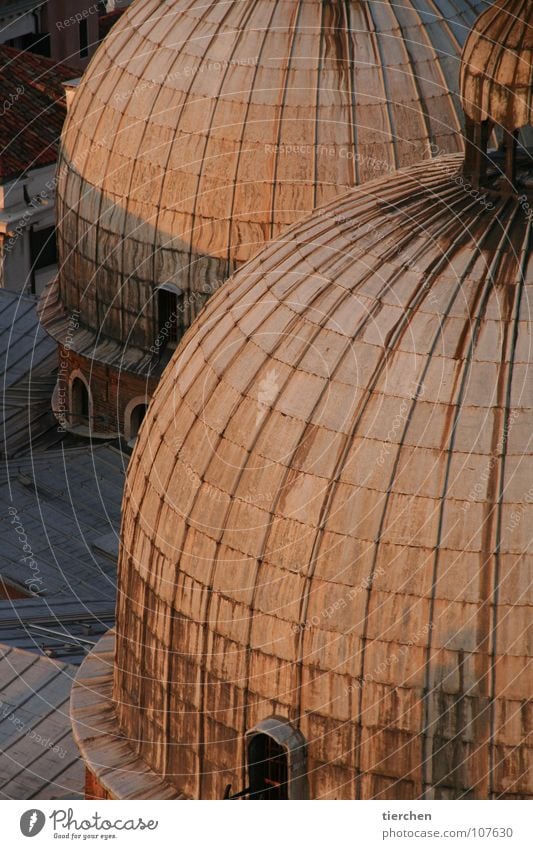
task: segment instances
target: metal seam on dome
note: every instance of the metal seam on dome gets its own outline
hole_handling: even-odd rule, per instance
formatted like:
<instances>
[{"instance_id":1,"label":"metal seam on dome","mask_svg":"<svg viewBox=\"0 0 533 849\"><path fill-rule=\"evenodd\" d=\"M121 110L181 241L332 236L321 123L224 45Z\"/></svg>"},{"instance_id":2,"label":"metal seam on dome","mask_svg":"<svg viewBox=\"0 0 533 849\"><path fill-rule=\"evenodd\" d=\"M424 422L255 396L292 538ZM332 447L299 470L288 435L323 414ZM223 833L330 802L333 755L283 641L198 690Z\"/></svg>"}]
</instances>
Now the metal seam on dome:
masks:
<instances>
[{"instance_id":1,"label":"metal seam on dome","mask_svg":"<svg viewBox=\"0 0 533 849\"><path fill-rule=\"evenodd\" d=\"M370 3L362 3L362 10L369 24L368 29L375 53L379 60L376 64L376 69L381 85L383 94L382 101L385 105L385 114L387 122L388 136L392 162L394 170L398 168L399 164L396 135L393 131L393 124L391 110L391 102L387 88L387 82L386 69L383 64L384 57L380 39L375 28L375 22Z\"/></svg>"},{"instance_id":2,"label":"metal seam on dome","mask_svg":"<svg viewBox=\"0 0 533 849\"><path fill-rule=\"evenodd\" d=\"M317 200L318 164L319 124L318 118L320 103L321 77L324 65L327 42L325 31L325 25L326 11L332 11L328 2L323 2L320 6L320 22L318 42L318 48L314 110L314 132L313 175L312 173L313 191L313 197L312 206L316 207ZM336 5L335 4L333 22L335 26L335 13L337 9ZM273 226L270 234L271 238L275 236ZM285 85L283 106L284 105L287 89ZM275 196L273 195L273 209Z\"/></svg>"},{"instance_id":3,"label":"metal seam on dome","mask_svg":"<svg viewBox=\"0 0 533 849\"><path fill-rule=\"evenodd\" d=\"M246 25L254 10L254 3L247 11L244 3L244 15L238 20L237 34L234 40L223 74L221 75L218 92L212 103L208 126L205 131L203 142L203 151L200 160L200 166L197 177L191 214L193 221L198 218L197 205L201 187L206 156L210 141L216 114L226 78L241 38L246 31ZM194 265L192 260L194 251L192 235L195 229L192 229L188 250L188 269L187 278L188 288L191 292L195 291L191 277ZM224 21L233 8L229 5L222 19ZM216 33L210 43L214 40Z\"/></svg>"},{"instance_id":4,"label":"metal seam on dome","mask_svg":"<svg viewBox=\"0 0 533 849\"><path fill-rule=\"evenodd\" d=\"M349 104L351 120L349 122L351 147L355 152L357 149L357 122L355 64L355 53L352 29L350 0L344 0L343 9L345 21L346 39L346 52L348 67L347 73L348 85ZM358 184L360 180L358 159L354 154L353 159L353 165L352 180L354 185Z\"/></svg>"},{"instance_id":5,"label":"metal seam on dome","mask_svg":"<svg viewBox=\"0 0 533 849\"><path fill-rule=\"evenodd\" d=\"M431 144L435 141L432 137L429 109L430 104L423 95L416 70L416 63L409 47L409 40L401 37L397 40L400 42L407 59L407 63L410 69L410 74L420 107L421 122L425 129L427 149L426 153L431 153ZM411 9L419 21L422 38L425 38L426 45L432 46L427 31L422 24L422 19L419 11L413 3L411 3ZM442 91L448 91L440 62L435 62L436 68L442 81ZM399 16L393 4L391 7L391 13L397 22L398 29L402 37L403 34L403 28L400 22ZM461 131L456 124L455 131Z\"/></svg>"},{"instance_id":6,"label":"metal seam on dome","mask_svg":"<svg viewBox=\"0 0 533 849\"><path fill-rule=\"evenodd\" d=\"M292 18L289 26L292 30L287 59L287 64L284 70L283 82L280 87L281 95L281 100L276 104L278 115L277 114L276 150L274 154L274 168L272 178L272 187L270 195L271 198L270 203L271 217L267 224L269 227L269 238L274 238L274 222L273 218L275 207L279 153L281 137L281 130L288 86L288 81L296 37L297 27L305 0L297 0L296 13Z\"/></svg>"},{"instance_id":7,"label":"metal seam on dome","mask_svg":"<svg viewBox=\"0 0 533 849\"><path fill-rule=\"evenodd\" d=\"M231 202L228 223L228 237L227 242L226 267L229 275L231 272L232 260L231 255L233 224L238 175L248 116L252 101L251 93L254 89L263 54L267 40L268 31L271 25L279 5L279 0L276 0L272 5L272 10L268 24L264 29L264 34L259 53L258 60L255 65L245 112L242 125L233 177L233 183L231 193Z\"/></svg>"}]
</instances>

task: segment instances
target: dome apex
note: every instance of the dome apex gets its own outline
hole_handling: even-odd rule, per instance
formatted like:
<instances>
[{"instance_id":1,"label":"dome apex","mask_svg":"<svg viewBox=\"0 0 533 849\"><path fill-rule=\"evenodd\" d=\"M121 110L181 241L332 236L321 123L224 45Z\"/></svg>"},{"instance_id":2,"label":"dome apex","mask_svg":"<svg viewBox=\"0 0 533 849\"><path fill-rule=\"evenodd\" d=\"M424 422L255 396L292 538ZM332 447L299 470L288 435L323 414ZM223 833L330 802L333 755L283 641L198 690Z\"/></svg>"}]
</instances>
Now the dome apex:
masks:
<instances>
[{"instance_id":1,"label":"dome apex","mask_svg":"<svg viewBox=\"0 0 533 849\"><path fill-rule=\"evenodd\" d=\"M435 150L451 153L461 150L461 116L456 97L460 47L483 4L478 0L434 0L422 14L413 0L370 2L322 2L311 0L205 2L201 0L140 0L128 8L100 46L77 91L63 131L58 190L60 275L49 296L50 312L42 318L49 332L61 341L67 334L69 313L79 308L84 340L94 339L93 346L104 362L144 374L154 371L150 350L159 329L158 288L171 280L183 294L183 325L188 326L213 291L268 240L350 186L432 156Z\"/></svg>"},{"instance_id":2,"label":"dome apex","mask_svg":"<svg viewBox=\"0 0 533 849\"><path fill-rule=\"evenodd\" d=\"M396 798L533 795L533 777L521 766L532 753L523 740L506 743L498 718L527 698L531 645L523 628L531 595L533 505L521 503L531 483L533 453L524 450L533 422L533 393L529 376L533 257L525 254L532 230L517 198L495 197L492 208L481 208L457 179L460 155L417 166L344 195L272 243L216 293L185 337L158 386L130 464L123 509L114 691L119 726L154 772L174 783L175 792L196 798L221 798L227 783L240 787L247 735L269 716L284 716L306 738L310 798ZM414 704L419 706L408 731L402 716ZM492 625L486 612L498 594ZM460 751L460 768L449 770Z\"/></svg>"}]
</instances>

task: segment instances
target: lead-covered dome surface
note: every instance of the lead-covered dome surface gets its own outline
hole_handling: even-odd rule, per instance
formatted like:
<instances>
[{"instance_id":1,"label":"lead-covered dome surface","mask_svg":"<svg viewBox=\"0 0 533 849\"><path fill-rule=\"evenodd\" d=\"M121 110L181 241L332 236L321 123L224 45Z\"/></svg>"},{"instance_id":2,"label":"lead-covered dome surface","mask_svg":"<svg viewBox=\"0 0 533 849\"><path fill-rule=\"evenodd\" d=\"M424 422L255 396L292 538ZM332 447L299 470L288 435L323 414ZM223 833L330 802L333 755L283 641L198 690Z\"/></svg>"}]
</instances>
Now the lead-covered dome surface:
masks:
<instances>
[{"instance_id":1,"label":"lead-covered dome surface","mask_svg":"<svg viewBox=\"0 0 533 849\"><path fill-rule=\"evenodd\" d=\"M496 123L511 133L533 123L532 107L533 91L533 0L497 0L494 4L481 15L465 44L461 72L461 98L465 114L475 122L488 120Z\"/></svg>"},{"instance_id":2,"label":"lead-covered dome surface","mask_svg":"<svg viewBox=\"0 0 533 849\"><path fill-rule=\"evenodd\" d=\"M50 292L46 327L59 338L67 333L70 311L79 309L81 326L129 348L121 366L147 370L141 352L153 345L158 332L153 295L156 286L170 281L190 295L182 305L187 325L212 291L268 239L348 186L440 152L460 150L460 110L456 96L461 45L484 2L457 0L361 2L323 2L319 0L164 0L140 0L129 7L100 47L84 75L65 126L59 170L59 215L60 291ZM120 359L109 347L98 356Z\"/></svg>"},{"instance_id":3,"label":"lead-covered dome surface","mask_svg":"<svg viewBox=\"0 0 533 849\"><path fill-rule=\"evenodd\" d=\"M262 251L213 297L185 338L158 387L131 460L123 508L114 695L123 736L153 770L194 798L221 798L226 783L244 787L244 733L267 715L287 716L306 738L311 798L533 797L530 728L533 481L533 397L531 335L531 219L518 196L480 200L463 185L458 155L422 165L354 191L322 209Z\"/></svg>"}]
</instances>

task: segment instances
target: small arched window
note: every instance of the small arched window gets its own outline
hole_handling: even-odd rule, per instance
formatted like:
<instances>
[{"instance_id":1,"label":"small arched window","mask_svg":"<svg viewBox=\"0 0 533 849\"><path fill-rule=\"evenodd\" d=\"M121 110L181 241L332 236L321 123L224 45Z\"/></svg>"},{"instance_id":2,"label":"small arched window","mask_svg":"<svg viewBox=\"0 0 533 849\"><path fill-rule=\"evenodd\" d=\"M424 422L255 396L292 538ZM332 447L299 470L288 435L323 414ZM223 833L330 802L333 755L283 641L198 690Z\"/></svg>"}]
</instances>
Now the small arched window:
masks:
<instances>
[{"instance_id":1,"label":"small arched window","mask_svg":"<svg viewBox=\"0 0 533 849\"><path fill-rule=\"evenodd\" d=\"M247 748L248 786L248 798L269 800L290 799L308 799L308 794L305 739L300 731L292 726L285 718L273 716L261 721L246 734Z\"/></svg>"},{"instance_id":2,"label":"small arched window","mask_svg":"<svg viewBox=\"0 0 533 849\"><path fill-rule=\"evenodd\" d=\"M288 798L288 754L286 749L266 733L258 733L252 737L248 745L249 795L250 799L282 800Z\"/></svg>"},{"instance_id":3,"label":"small arched window","mask_svg":"<svg viewBox=\"0 0 533 849\"><path fill-rule=\"evenodd\" d=\"M77 377L72 381L71 394L72 415L71 417L72 425L80 425L89 426L90 422L89 418L90 412L89 393L87 387L81 378Z\"/></svg>"}]
</instances>

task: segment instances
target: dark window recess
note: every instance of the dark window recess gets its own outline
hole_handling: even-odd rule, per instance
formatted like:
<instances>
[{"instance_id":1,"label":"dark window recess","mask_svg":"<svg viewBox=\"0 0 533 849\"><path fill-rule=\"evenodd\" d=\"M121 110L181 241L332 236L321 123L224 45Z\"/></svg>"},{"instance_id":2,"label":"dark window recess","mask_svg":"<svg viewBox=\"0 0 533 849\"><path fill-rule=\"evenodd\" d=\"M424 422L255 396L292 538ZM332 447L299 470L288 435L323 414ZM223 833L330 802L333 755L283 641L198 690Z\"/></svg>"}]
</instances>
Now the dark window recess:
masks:
<instances>
[{"instance_id":1,"label":"dark window recess","mask_svg":"<svg viewBox=\"0 0 533 849\"><path fill-rule=\"evenodd\" d=\"M79 22L79 46L80 44L79 54L80 58L87 58L89 53L88 48L88 24L87 19L83 19L83 20Z\"/></svg>"},{"instance_id":2,"label":"dark window recess","mask_svg":"<svg viewBox=\"0 0 533 849\"><path fill-rule=\"evenodd\" d=\"M283 800L288 799L288 756L286 750L267 734L257 734L251 740L248 747L249 771L250 782L249 793L249 799L270 800Z\"/></svg>"},{"instance_id":3,"label":"dark window recess","mask_svg":"<svg viewBox=\"0 0 533 849\"><path fill-rule=\"evenodd\" d=\"M133 439L137 437L139 430L141 424L145 416L147 408L147 404L140 404L135 406L131 414L130 427L130 438Z\"/></svg>"},{"instance_id":4,"label":"dark window recess","mask_svg":"<svg viewBox=\"0 0 533 849\"><path fill-rule=\"evenodd\" d=\"M87 388L84 382L79 378L75 378L72 384L72 425L87 425L89 417L89 397Z\"/></svg>"},{"instance_id":5,"label":"dark window recess","mask_svg":"<svg viewBox=\"0 0 533 849\"><path fill-rule=\"evenodd\" d=\"M160 288L158 291L158 330L160 337L160 348L164 347L165 342L176 343L182 334L182 322L183 318L182 305L182 297L175 292Z\"/></svg>"},{"instance_id":6,"label":"dark window recess","mask_svg":"<svg viewBox=\"0 0 533 849\"><path fill-rule=\"evenodd\" d=\"M53 265L57 262L57 249L55 228L53 226L39 230L30 230L30 237L31 264L34 271Z\"/></svg>"},{"instance_id":7,"label":"dark window recess","mask_svg":"<svg viewBox=\"0 0 533 849\"><path fill-rule=\"evenodd\" d=\"M29 33L6 42L10 46L39 55L50 58L51 54L50 35L47 33L39 32L37 33Z\"/></svg>"}]
</instances>

